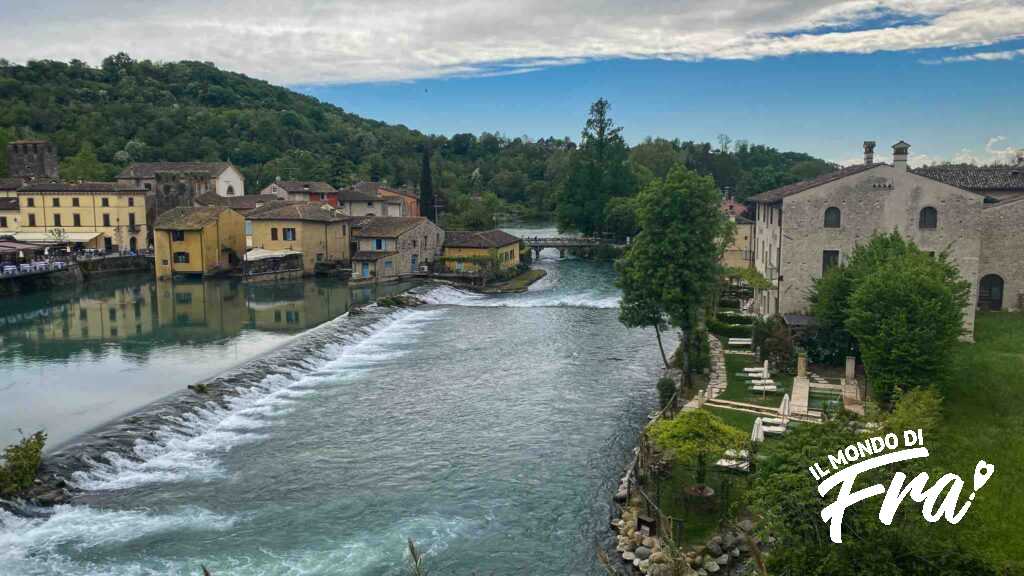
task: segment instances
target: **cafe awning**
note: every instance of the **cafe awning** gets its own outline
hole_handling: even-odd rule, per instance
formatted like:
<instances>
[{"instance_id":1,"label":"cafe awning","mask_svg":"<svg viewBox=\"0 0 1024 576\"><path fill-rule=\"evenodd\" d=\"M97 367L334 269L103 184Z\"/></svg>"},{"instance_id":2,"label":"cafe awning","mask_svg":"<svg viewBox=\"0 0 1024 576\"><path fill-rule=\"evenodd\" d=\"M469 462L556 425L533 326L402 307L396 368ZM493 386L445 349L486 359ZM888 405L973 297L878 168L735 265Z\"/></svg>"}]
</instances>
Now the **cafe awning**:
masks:
<instances>
[{"instance_id":1,"label":"cafe awning","mask_svg":"<svg viewBox=\"0 0 1024 576\"><path fill-rule=\"evenodd\" d=\"M47 232L16 232L13 237L19 241L44 243L45 244L87 243L102 235L102 232L65 232L62 239L58 240L51 234Z\"/></svg>"}]
</instances>

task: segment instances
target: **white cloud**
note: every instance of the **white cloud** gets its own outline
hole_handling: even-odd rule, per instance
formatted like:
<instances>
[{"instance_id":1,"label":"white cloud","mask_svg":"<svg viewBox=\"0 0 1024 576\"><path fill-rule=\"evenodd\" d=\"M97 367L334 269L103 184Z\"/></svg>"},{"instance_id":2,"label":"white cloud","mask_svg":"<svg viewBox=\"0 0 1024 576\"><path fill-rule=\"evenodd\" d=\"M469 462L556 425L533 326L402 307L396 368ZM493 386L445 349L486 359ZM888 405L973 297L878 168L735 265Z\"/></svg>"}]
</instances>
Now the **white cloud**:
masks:
<instances>
[{"instance_id":1,"label":"white cloud","mask_svg":"<svg viewBox=\"0 0 1024 576\"><path fill-rule=\"evenodd\" d=\"M802 53L865 53L940 48L976 48L1024 36L1024 6L1017 0L847 0L838 2L823 0L650 0L642 4L603 0L532 0L423 2L418 0L337 1L317 0L251 0L152 2L105 0L4 3L4 34L0 36L0 54L11 60L80 58L92 63L122 49L137 57L164 61L184 59L210 60L223 67L279 83L338 83L411 80L430 77L508 74L599 58L753 59Z\"/></svg>"},{"instance_id":2,"label":"white cloud","mask_svg":"<svg viewBox=\"0 0 1024 576\"><path fill-rule=\"evenodd\" d=\"M962 62L991 61L1002 61L1013 60L1024 56L1024 49L1012 50L984 52L977 52L969 54L953 56L949 56L938 59L922 60L922 62L929 64L955 63Z\"/></svg>"}]
</instances>

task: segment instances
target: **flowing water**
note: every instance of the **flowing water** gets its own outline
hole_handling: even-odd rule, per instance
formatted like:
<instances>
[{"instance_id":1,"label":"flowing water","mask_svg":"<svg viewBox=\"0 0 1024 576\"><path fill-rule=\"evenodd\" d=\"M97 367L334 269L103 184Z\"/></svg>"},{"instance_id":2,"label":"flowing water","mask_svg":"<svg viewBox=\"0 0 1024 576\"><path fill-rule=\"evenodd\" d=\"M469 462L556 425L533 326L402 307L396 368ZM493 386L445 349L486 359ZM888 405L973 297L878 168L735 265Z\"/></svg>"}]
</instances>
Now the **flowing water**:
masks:
<instances>
[{"instance_id":1,"label":"flowing water","mask_svg":"<svg viewBox=\"0 0 1024 576\"><path fill-rule=\"evenodd\" d=\"M544 257L538 264L550 273L525 294L482 296L443 287L415 288L429 305L392 311L372 308L360 315L338 317L306 332L224 375L244 390L225 407L209 406L173 419L157 434L137 441L133 458L110 457L75 475L73 482L85 492L74 504L57 507L48 518L18 518L0 511L0 574L199 574L203 564L215 575L408 574L406 538L416 540L431 574L601 574L595 551L608 540L608 499L629 458L640 426L655 404L654 383L660 361L652 334L619 326L611 265Z\"/></svg>"}]
</instances>

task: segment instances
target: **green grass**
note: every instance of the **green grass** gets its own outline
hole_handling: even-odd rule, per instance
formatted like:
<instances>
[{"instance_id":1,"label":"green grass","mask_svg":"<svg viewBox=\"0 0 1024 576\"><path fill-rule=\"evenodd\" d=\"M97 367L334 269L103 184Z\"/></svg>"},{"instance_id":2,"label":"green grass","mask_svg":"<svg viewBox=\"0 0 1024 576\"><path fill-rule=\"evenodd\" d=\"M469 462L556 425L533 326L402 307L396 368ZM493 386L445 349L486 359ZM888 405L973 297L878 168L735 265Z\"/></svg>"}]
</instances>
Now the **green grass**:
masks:
<instances>
[{"instance_id":1,"label":"green grass","mask_svg":"<svg viewBox=\"0 0 1024 576\"><path fill-rule=\"evenodd\" d=\"M727 424L744 432L749 435L752 429L757 416L753 413L745 412L714 406L705 406L705 408L721 419Z\"/></svg>"},{"instance_id":2,"label":"green grass","mask_svg":"<svg viewBox=\"0 0 1024 576\"><path fill-rule=\"evenodd\" d=\"M944 523L943 531L969 549L978 551L1000 568L1024 572L1024 488L1024 340L1024 313L979 312L976 319L975 344L960 344L955 355L951 378L943 387L945 397L943 430L933 439L925 439L932 452L931 459L939 471L959 474L966 482L960 501L962 505L970 493L975 465L980 459L994 464L997 472L978 494L971 509L961 523L953 526Z\"/></svg>"},{"instance_id":3,"label":"green grass","mask_svg":"<svg viewBox=\"0 0 1024 576\"><path fill-rule=\"evenodd\" d=\"M524 291L532 284L546 275L546 270L536 268L532 268L506 281L498 282L485 287L481 291L487 293L503 293L520 292Z\"/></svg>"},{"instance_id":4,"label":"green grass","mask_svg":"<svg viewBox=\"0 0 1024 576\"><path fill-rule=\"evenodd\" d=\"M706 506L695 505L696 500L684 494L683 488L695 484L695 476L694 469L674 461L668 474L660 479L660 490L657 483L652 481L647 488L652 498L657 498L659 507L665 514L682 521L681 532L677 524L675 536L679 544L690 547L703 544L717 532L723 519L729 518L737 503L741 501L747 484L747 476L720 470L712 465L707 469L707 482L716 492L710 502L705 502Z\"/></svg>"},{"instance_id":5,"label":"green grass","mask_svg":"<svg viewBox=\"0 0 1024 576\"><path fill-rule=\"evenodd\" d=\"M719 399L776 407L780 404L784 394L788 393L792 390L793 376L779 373L773 374L771 378L775 381L778 391L773 393L766 393L751 391L747 380L743 377L738 375L746 367L752 367L760 365L753 356L725 353L725 362L727 373L727 388L719 397Z\"/></svg>"}]
</instances>

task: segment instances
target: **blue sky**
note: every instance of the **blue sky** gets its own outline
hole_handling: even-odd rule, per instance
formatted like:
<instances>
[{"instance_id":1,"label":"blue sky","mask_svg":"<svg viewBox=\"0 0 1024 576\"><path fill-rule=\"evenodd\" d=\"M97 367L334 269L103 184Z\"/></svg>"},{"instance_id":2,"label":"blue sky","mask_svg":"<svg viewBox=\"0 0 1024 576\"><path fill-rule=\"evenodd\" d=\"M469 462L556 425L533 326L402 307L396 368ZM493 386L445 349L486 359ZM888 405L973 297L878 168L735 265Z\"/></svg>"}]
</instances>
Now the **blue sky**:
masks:
<instances>
[{"instance_id":1,"label":"blue sky","mask_svg":"<svg viewBox=\"0 0 1024 576\"><path fill-rule=\"evenodd\" d=\"M921 62L958 54L950 49L861 55L839 54L797 55L751 61L707 60L696 62L614 59L554 67L517 75L428 79L418 81L295 87L302 91L357 114L434 133L497 131L509 136L578 138L590 103L600 96L610 100L614 117L632 144L647 136L716 142L719 133L788 150L804 151L839 163L860 159L862 140L875 139L883 156L900 138L910 142L918 163L972 156L984 162L999 158L986 149L993 138L1006 137L991 144L992 151L1024 146L1024 60L974 61L931 64ZM1024 41L990 47L991 51L1024 48Z\"/></svg>"},{"instance_id":2,"label":"blue sky","mask_svg":"<svg viewBox=\"0 0 1024 576\"><path fill-rule=\"evenodd\" d=\"M859 157L861 140L875 139L882 150L902 138L913 144L911 162L947 160L1003 161L1024 144L1020 106L1024 59L1024 3L1020 0L493 0L260 0L141 2L134 0L54 0L47 2L1 2L6 33L0 36L0 56L19 63L32 59L81 60L95 64L116 51L155 61L201 60L277 84L291 86L365 116L436 133L499 131L508 135L577 137L590 101L606 96L631 142L648 135L715 141L718 134L815 154L842 163Z\"/></svg>"}]
</instances>

